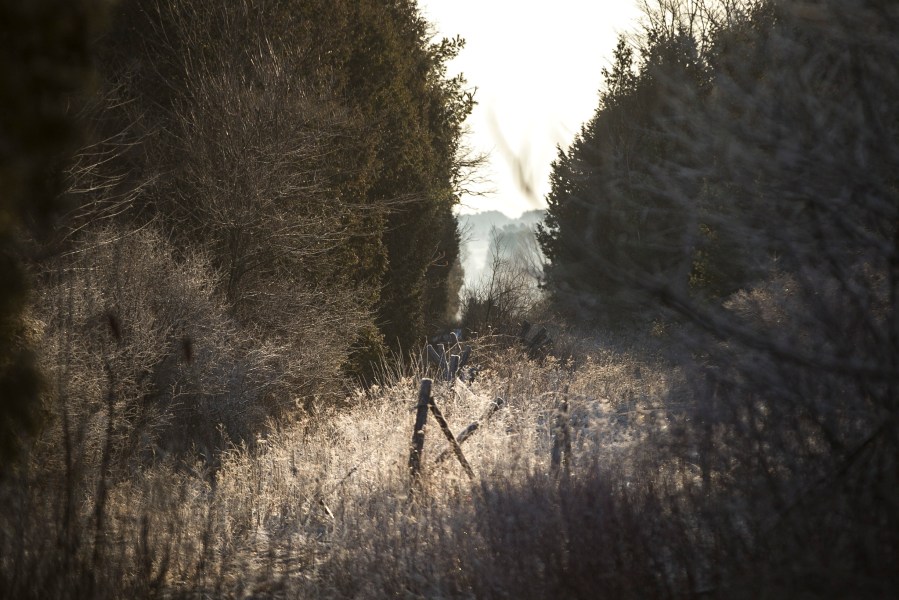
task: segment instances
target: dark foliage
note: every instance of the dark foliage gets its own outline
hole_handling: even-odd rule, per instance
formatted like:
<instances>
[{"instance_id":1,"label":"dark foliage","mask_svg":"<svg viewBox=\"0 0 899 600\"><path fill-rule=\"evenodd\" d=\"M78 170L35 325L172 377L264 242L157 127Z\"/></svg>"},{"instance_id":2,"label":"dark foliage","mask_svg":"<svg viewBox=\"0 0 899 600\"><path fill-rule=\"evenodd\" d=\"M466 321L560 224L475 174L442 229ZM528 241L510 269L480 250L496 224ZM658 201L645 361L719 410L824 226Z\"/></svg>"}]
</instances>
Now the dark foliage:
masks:
<instances>
[{"instance_id":1,"label":"dark foliage","mask_svg":"<svg viewBox=\"0 0 899 600\"><path fill-rule=\"evenodd\" d=\"M25 270L26 254L22 239L26 231L44 238L60 213L59 195L63 186L62 167L81 140L79 128L71 113L71 106L77 94L88 86L91 74L89 41L101 23L104 11L102 3L89 0L68 2L38 0L27 3L5 2L0 7L0 464L17 451L21 437L36 430L39 410L38 396L42 383L34 355L35 340L26 316L30 285Z\"/></svg>"},{"instance_id":2,"label":"dark foliage","mask_svg":"<svg viewBox=\"0 0 899 600\"><path fill-rule=\"evenodd\" d=\"M722 552L716 585L730 597L742 585L762 586L771 595L889 595L898 585L889 565L896 562L897 356L897 165L899 161L899 112L893 99L899 91L899 12L885 2L832 0L810 4L762 2L716 8L684 2L653 14L641 53L644 63L634 70L627 45L621 44L598 113L556 164L548 218L540 235L549 260L548 285L559 305L575 306L577 315L615 326L625 322L645 328L647 319L666 314L680 322L667 333L673 357L690 375L670 396L669 405L684 420L656 440L674 457L694 462L700 483L688 498L699 530Z\"/></svg>"}]
</instances>

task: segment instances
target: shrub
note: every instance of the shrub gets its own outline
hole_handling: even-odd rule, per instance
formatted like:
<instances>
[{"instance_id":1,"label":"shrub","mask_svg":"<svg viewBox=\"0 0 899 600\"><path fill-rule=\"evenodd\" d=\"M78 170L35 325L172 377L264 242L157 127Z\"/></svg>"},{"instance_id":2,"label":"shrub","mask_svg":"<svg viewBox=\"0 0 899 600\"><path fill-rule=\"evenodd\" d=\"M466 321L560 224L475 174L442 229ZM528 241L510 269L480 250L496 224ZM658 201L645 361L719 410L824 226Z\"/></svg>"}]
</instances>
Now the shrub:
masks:
<instances>
[{"instance_id":1,"label":"shrub","mask_svg":"<svg viewBox=\"0 0 899 600\"><path fill-rule=\"evenodd\" d=\"M43 326L42 363L52 386L46 409L53 415L56 434L79 432L85 439L67 439L66 444L91 446L98 457L106 426L110 426L115 462L132 462L132 467L158 452L183 451L194 446L211 450L221 444L219 426L235 439L251 439L254 428L260 427L266 415L262 399L281 379L275 367L276 350L252 344L236 327L214 287L208 264L201 256L189 255L176 262L170 246L151 228L135 231L111 227L84 232L69 252L47 265L36 313Z\"/></svg>"}]
</instances>

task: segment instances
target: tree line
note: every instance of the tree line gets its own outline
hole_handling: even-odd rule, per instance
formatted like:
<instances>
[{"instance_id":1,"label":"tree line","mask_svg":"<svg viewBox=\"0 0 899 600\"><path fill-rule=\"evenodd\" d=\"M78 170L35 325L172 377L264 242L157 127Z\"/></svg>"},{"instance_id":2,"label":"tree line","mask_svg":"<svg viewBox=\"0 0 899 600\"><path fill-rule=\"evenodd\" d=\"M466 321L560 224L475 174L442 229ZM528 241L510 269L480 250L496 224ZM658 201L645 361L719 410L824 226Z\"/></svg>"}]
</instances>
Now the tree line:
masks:
<instances>
[{"instance_id":1,"label":"tree line","mask_svg":"<svg viewBox=\"0 0 899 600\"><path fill-rule=\"evenodd\" d=\"M627 325L659 317L662 297L684 304L720 303L732 294L769 278L773 272L793 272L831 260L857 260L894 238L895 223L890 214L896 186L891 152L895 144L897 112L882 91L896 86L895 72L879 61L893 58L896 13L885 2L824 2L801 6L790 2L752 1L744 2L661 2L648 8L641 33L619 41L594 113L568 149L560 149L552 173L548 215L538 234L548 260L546 285L559 306L610 326ZM859 14L839 21L854 10Z\"/></svg>"},{"instance_id":2,"label":"tree line","mask_svg":"<svg viewBox=\"0 0 899 600\"><path fill-rule=\"evenodd\" d=\"M464 46L460 38L437 40L414 0L343 2L296 0L123 0L112 5L86 0L56 14L53 1L22 9L4 8L5 115L20 128L22 146L34 147L34 160L24 164L4 155L4 199L20 224L2 231L5 262L21 285L10 293L11 308L4 311L3 374L18 378L21 395L8 412L12 433L43 409L59 417L62 403L84 403L86 415L103 408L106 388L115 387L123 448L134 424L146 421L161 429L200 428L184 439L209 439L217 423L231 424L236 437L248 434L247 427L288 406L342 394L342 379L369 379L385 351L410 351L426 333L452 320L461 279L451 275L460 251L454 208L473 164L462 145L462 125L475 101L462 76L448 77L446 65ZM37 74L30 88L25 69ZM61 49L43 44L58 39Z\"/></svg>"},{"instance_id":3,"label":"tree line","mask_svg":"<svg viewBox=\"0 0 899 600\"><path fill-rule=\"evenodd\" d=\"M806 586L822 596L850 590L885 596L896 583L889 566L896 556L896 518L897 407L899 403L899 134L899 16L893 3L876 0L826 0L808 3L754 0L745 2L660 2L646 13L643 33L619 42L594 114L554 163L547 216L537 234L548 261L544 284L556 308L578 323L594 323L605 331L652 332L664 347L663 358L686 378L668 393L663 407L680 422L653 432L657 449L694 469L696 489L687 492L700 530L726 539L727 550L708 548L707 565L728 562L762 590Z\"/></svg>"}]
</instances>

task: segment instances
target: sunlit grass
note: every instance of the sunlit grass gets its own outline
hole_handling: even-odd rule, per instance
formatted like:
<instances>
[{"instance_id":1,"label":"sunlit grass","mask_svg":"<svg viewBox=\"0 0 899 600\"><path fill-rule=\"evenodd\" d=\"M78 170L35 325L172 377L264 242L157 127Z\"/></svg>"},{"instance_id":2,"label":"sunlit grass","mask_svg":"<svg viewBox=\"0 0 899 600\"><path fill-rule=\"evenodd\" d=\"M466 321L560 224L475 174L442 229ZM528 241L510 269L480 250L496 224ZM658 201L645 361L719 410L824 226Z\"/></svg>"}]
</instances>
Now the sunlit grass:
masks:
<instances>
[{"instance_id":1,"label":"sunlit grass","mask_svg":"<svg viewBox=\"0 0 899 600\"><path fill-rule=\"evenodd\" d=\"M448 445L432 418L426 429L422 490L411 497L407 464L415 401L422 372L399 374L387 384L354 393L338 406L313 414L301 413L269 426L252 444L228 444L214 469L199 459L163 458L122 479L110 481L102 535L96 536L95 486L99 476L94 463L42 487L39 501L31 484L5 490L6 499L25 514L4 511L2 531L4 551L18 544L44 549L40 552L4 552L3 579L21 594L66 596L66 586L37 585L25 574L63 568L62 578L87 594L115 597L125 591L240 595L281 591L325 596L464 595L484 589L499 558L495 545L509 535L524 540L536 524L561 519L541 512L559 510L559 484L550 467L554 415L562 398L569 400L573 442L572 486L589 485L601 470L622 468L641 436L642 408L649 398L664 392L665 379L651 374L634 380L634 364L618 365L607 356L587 359L577 371L551 360L539 365L513 349L486 356L479 378L472 384L435 382L433 397L456 432L481 416L492 401L502 397L506 402L462 448L477 477L470 482L453 457L438 464L433 460ZM75 487L74 522L67 531L58 507L64 506L70 485ZM517 494L524 488L537 495L534 506ZM40 465L33 465L22 481L41 477ZM52 544L53 539L68 539L69 547Z\"/></svg>"}]
</instances>

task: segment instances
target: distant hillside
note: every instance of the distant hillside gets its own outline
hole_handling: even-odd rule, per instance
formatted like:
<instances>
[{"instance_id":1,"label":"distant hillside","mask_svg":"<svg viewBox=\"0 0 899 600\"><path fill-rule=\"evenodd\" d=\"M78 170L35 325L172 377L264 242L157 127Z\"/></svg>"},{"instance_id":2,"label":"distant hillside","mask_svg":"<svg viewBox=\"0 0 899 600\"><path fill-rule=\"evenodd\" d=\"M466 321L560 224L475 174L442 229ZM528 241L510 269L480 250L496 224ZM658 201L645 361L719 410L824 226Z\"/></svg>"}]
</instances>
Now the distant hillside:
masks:
<instances>
[{"instance_id":1,"label":"distant hillside","mask_svg":"<svg viewBox=\"0 0 899 600\"><path fill-rule=\"evenodd\" d=\"M465 273L465 285L471 285L477 282L484 273L489 247L491 229L495 227L499 229L507 227L526 227L532 229L544 218L545 210L539 209L525 212L518 219L513 219L498 211L487 211L479 213L459 216L459 225L462 232L461 255L463 268Z\"/></svg>"}]
</instances>

